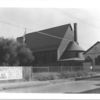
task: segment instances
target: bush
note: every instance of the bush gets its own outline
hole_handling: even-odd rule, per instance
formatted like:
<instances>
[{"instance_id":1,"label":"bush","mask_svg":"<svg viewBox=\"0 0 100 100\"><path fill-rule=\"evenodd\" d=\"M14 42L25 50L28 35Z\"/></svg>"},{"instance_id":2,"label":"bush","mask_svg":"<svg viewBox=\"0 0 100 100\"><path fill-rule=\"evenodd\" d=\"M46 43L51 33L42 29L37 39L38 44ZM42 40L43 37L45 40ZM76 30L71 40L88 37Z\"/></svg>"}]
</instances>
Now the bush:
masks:
<instances>
[{"instance_id":1,"label":"bush","mask_svg":"<svg viewBox=\"0 0 100 100\"><path fill-rule=\"evenodd\" d=\"M74 77L75 75L75 73L73 72L61 72L59 76L61 78L65 78Z\"/></svg>"},{"instance_id":2,"label":"bush","mask_svg":"<svg viewBox=\"0 0 100 100\"><path fill-rule=\"evenodd\" d=\"M41 81L52 80L58 79L59 74L58 76L59 73L48 73L42 72L44 73L34 73L33 75L33 79Z\"/></svg>"},{"instance_id":3,"label":"bush","mask_svg":"<svg viewBox=\"0 0 100 100\"><path fill-rule=\"evenodd\" d=\"M39 73L35 73L33 74L33 78L31 79L35 80L33 79L37 80L42 81L50 80L63 79L70 78L83 77L89 77L87 76L91 75L91 73L83 71L76 71L78 72L74 71L70 71L72 72L68 71L66 72L60 72L62 73L52 72L47 73L45 72Z\"/></svg>"},{"instance_id":4,"label":"bush","mask_svg":"<svg viewBox=\"0 0 100 100\"><path fill-rule=\"evenodd\" d=\"M76 73L76 77L86 77L90 75L90 72L83 71L79 71L77 72Z\"/></svg>"}]
</instances>

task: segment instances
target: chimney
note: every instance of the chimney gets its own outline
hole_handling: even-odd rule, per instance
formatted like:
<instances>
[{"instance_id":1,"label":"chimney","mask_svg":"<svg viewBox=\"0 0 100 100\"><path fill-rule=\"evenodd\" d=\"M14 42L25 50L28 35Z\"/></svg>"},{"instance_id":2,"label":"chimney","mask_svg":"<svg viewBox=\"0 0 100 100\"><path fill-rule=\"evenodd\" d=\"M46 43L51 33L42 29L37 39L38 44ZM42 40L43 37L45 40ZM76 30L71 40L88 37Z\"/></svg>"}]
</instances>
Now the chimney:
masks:
<instances>
[{"instance_id":1,"label":"chimney","mask_svg":"<svg viewBox=\"0 0 100 100\"><path fill-rule=\"evenodd\" d=\"M74 40L77 44L78 43L77 38L77 23L74 23Z\"/></svg>"}]
</instances>

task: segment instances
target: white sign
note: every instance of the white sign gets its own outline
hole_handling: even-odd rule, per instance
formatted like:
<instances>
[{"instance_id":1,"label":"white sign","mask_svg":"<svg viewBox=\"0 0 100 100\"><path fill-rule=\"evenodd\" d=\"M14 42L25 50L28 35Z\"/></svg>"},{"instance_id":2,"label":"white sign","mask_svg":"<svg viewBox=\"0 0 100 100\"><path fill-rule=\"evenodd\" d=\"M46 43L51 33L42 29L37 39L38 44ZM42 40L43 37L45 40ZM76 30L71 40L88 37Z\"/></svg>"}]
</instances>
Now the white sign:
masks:
<instances>
[{"instance_id":1,"label":"white sign","mask_svg":"<svg viewBox=\"0 0 100 100\"><path fill-rule=\"evenodd\" d=\"M19 66L14 67L16 66L12 67L13 66L9 67L11 66L7 67L0 67L0 80L9 80L18 79L22 79L23 77L23 73L22 75L23 71L22 73L22 67L17 67Z\"/></svg>"}]
</instances>

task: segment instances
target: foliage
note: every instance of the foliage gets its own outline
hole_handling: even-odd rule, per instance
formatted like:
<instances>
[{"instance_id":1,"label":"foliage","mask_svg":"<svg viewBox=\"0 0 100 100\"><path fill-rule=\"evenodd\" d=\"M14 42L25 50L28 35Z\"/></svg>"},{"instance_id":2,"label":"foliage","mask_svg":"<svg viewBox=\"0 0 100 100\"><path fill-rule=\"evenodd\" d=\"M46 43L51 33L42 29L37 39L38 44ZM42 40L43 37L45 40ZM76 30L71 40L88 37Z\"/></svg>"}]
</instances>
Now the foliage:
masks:
<instances>
[{"instance_id":1,"label":"foliage","mask_svg":"<svg viewBox=\"0 0 100 100\"><path fill-rule=\"evenodd\" d=\"M15 41L16 40L8 39L0 38L0 66L28 66L32 65L33 59L34 61L34 55L33 57L32 53L29 48L27 48L25 44L22 44Z\"/></svg>"},{"instance_id":2,"label":"foliage","mask_svg":"<svg viewBox=\"0 0 100 100\"><path fill-rule=\"evenodd\" d=\"M53 80L58 79L59 73L54 73L52 72L48 73L50 72L46 73L48 72L43 72L41 73L33 73L32 78L34 80L45 81L49 80Z\"/></svg>"},{"instance_id":3,"label":"foliage","mask_svg":"<svg viewBox=\"0 0 100 100\"><path fill-rule=\"evenodd\" d=\"M33 73L32 78L34 80L44 81L51 80L64 79L73 78L74 79L78 77L84 78L85 77L91 76L92 74L92 73L84 71L68 71L64 72L51 72L45 73L47 72L37 73Z\"/></svg>"}]
</instances>

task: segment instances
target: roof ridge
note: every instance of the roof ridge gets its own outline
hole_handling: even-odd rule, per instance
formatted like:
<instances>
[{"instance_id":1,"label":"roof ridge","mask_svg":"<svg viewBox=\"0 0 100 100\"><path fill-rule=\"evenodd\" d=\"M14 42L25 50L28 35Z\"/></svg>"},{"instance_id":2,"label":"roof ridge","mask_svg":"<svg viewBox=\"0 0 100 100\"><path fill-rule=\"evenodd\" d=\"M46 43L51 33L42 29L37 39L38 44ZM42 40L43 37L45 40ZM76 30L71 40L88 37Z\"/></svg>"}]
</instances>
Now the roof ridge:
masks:
<instances>
[{"instance_id":1,"label":"roof ridge","mask_svg":"<svg viewBox=\"0 0 100 100\"><path fill-rule=\"evenodd\" d=\"M61 25L55 26L53 26L49 28L42 29L31 32L30 32L25 35L34 33L36 32L39 32L47 30L56 28L65 26L70 26L71 28L72 30L72 28L70 23ZM66 27L66 28L67 28L68 27Z\"/></svg>"}]
</instances>

